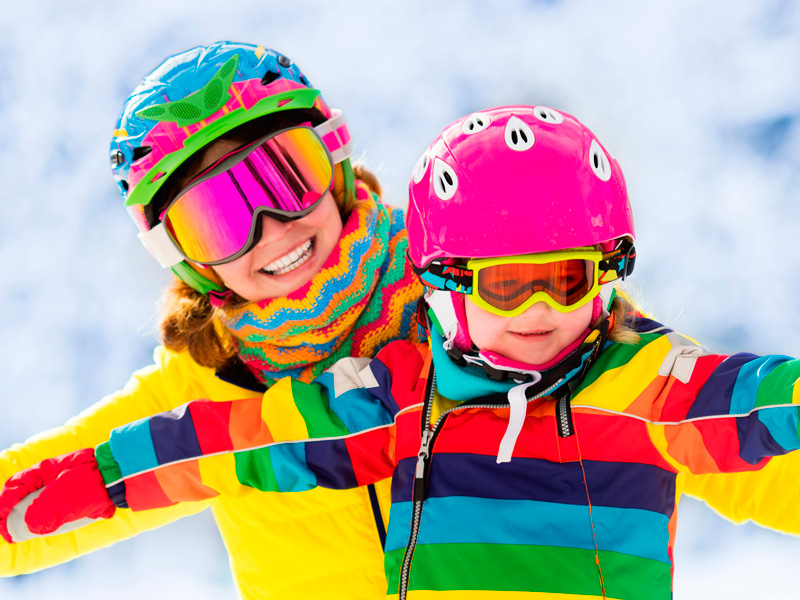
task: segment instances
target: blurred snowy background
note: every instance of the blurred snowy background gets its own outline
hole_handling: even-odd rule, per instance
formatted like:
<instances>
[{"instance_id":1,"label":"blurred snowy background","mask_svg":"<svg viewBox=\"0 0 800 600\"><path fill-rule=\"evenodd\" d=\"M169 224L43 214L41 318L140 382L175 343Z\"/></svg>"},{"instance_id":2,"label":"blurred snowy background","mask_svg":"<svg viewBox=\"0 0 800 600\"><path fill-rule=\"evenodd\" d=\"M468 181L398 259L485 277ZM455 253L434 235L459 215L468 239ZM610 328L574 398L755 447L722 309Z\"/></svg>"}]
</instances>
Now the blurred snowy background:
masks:
<instances>
[{"instance_id":1,"label":"blurred snowy background","mask_svg":"<svg viewBox=\"0 0 800 600\"><path fill-rule=\"evenodd\" d=\"M510 0L503 2L407 0L403 2L295 0L291 2L225 0L109 2L32 0L5 4L0 22L0 250L5 262L0 304L5 315L0 348L0 446L4 447L63 421L123 384L134 369L149 363L154 342L155 310L166 276L138 243L108 170L108 142L119 108L134 84L169 54L222 39L251 42L277 48L295 60L332 105L343 108L360 155L379 174L390 202L404 205L407 179L419 154L444 125L469 112L494 105L520 103L548 105L576 115L589 125L623 166L634 205L640 254L634 281L647 308L665 322L720 352L800 353L800 323L799 182L800 142L800 5L789 0L601 2ZM235 598L223 548L209 516L203 514L47 572L0 581L1 598L106 598L112 585L116 600L150 597ZM732 527L695 501L684 501L676 551L675 598L795 598L800 541L751 526Z\"/></svg>"}]
</instances>

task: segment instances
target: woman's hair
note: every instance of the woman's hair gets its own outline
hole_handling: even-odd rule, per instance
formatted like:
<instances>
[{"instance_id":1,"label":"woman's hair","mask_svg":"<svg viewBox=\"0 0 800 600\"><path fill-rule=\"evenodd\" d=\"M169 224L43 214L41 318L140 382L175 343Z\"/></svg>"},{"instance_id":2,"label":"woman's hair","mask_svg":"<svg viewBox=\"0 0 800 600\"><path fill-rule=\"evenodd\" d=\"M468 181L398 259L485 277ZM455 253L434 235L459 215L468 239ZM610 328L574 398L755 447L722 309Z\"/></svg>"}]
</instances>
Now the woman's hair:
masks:
<instances>
[{"instance_id":1,"label":"woman's hair","mask_svg":"<svg viewBox=\"0 0 800 600\"><path fill-rule=\"evenodd\" d=\"M196 363L217 370L233 359L236 353L228 337L219 323L225 311L241 307L248 302L236 294L232 294L229 300L224 307L213 307L207 296L195 290L184 282L176 278L166 290L162 302L160 326L160 336L163 344L167 349L177 352L187 350ZM355 178L365 183L372 192L380 196L382 192L377 177L361 165L353 165ZM352 208L352 200L345 199L345 192L340 172L336 179L333 194L344 220ZM205 277L211 275L204 272Z\"/></svg>"}]
</instances>

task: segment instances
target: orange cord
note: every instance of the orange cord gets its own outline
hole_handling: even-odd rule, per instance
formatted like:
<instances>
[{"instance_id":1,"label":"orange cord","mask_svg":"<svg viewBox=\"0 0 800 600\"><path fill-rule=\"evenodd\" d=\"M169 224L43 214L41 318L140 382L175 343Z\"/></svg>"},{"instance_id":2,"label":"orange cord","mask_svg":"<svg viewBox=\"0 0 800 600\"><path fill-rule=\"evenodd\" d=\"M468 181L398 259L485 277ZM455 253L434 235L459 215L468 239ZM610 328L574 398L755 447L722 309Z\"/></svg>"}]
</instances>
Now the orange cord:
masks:
<instances>
[{"instance_id":1,"label":"orange cord","mask_svg":"<svg viewBox=\"0 0 800 600\"><path fill-rule=\"evenodd\" d=\"M592 533L593 542L595 547L595 561L597 566L602 596L603 600L607 598L602 570L599 557L599 552L593 520L592 507L586 476L581 453L579 441L577 435L577 430L576 428L574 434L576 437L576 445L578 452L578 458L581 468L583 479L584 488L586 492L588 505L590 522Z\"/></svg>"}]
</instances>

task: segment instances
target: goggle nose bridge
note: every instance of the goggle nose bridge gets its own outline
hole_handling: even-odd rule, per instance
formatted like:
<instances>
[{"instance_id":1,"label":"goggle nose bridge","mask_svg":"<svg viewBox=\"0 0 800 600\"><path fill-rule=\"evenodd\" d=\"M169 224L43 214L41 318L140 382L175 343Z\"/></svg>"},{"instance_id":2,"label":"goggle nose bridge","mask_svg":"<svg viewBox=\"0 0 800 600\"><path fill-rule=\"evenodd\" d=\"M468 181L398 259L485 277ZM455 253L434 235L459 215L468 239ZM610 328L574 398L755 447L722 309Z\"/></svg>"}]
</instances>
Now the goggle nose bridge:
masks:
<instances>
[{"instance_id":1,"label":"goggle nose bridge","mask_svg":"<svg viewBox=\"0 0 800 600\"><path fill-rule=\"evenodd\" d=\"M254 210L248 201L247 203L251 210L251 225L247 240L241 249L233 255L222 262L217 262L213 264L224 264L224 262L229 262L245 254L257 245L263 234L263 220L259 217L266 216L282 223L286 223L298 220L303 218L316 208L322 198L321 198L309 207L300 211L292 212L265 206L257 206Z\"/></svg>"}]
</instances>

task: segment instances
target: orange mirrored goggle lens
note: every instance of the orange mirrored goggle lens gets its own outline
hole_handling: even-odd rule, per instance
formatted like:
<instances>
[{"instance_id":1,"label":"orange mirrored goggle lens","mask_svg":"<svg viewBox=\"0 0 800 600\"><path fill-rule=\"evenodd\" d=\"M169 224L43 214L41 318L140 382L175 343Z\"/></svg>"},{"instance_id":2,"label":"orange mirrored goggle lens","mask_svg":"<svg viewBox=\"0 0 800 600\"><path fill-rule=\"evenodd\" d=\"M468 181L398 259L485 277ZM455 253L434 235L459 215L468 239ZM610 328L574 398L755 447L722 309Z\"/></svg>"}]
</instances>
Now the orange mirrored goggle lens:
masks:
<instances>
[{"instance_id":1,"label":"orange mirrored goggle lens","mask_svg":"<svg viewBox=\"0 0 800 600\"><path fill-rule=\"evenodd\" d=\"M564 307L568 307L578 303L593 289L595 263L589 260L579 259L569 259L543 264L506 264L484 267L478 271L476 292L486 303L503 311L511 311L522 305L537 292L545 292L556 302Z\"/></svg>"}]
</instances>

